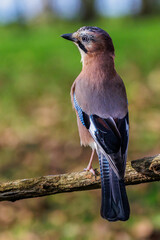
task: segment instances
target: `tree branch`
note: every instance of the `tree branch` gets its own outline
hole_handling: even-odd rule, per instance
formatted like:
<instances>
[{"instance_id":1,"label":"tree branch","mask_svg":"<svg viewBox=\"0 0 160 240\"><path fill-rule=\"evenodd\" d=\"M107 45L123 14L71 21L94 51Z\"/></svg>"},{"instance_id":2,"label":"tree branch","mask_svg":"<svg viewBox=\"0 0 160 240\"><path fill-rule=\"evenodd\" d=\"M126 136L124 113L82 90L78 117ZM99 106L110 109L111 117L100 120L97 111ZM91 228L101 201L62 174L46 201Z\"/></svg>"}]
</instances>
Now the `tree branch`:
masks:
<instances>
[{"instance_id":1,"label":"tree branch","mask_svg":"<svg viewBox=\"0 0 160 240\"><path fill-rule=\"evenodd\" d=\"M14 201L27 198L31 198L44 196L54 194L68 192L96 189L101 187L100 180L100 175L97 169L95 177L91 172L86 171L65 174L59 175L52 175L35 178L17 180L4 183L0 183L0 201ZM155 156L150 157L146 157L142 159L134 160L128 163L127 164L125 178L125 184L128 185L138 184L147 182L158 181L160 180L160 154Z\"/></svg>"}]
</instances>

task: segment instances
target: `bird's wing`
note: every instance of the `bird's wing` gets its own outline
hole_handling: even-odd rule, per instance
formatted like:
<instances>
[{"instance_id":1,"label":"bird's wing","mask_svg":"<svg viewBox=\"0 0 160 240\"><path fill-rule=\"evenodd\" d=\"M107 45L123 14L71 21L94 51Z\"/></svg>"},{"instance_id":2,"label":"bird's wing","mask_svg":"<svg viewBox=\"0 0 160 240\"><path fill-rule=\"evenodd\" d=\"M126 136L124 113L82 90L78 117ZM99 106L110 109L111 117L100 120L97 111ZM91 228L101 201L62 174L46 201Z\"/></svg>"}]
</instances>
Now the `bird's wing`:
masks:
<instances>
[{"instance_id":1,"label":"bird's wing","mask_svg":"<svg viewBox=\"0 0 160 240\"><path fill-rule=\"evenodd\" d=\"M128 112L125 117L121 119L113 119L112 117L108 117L107 119L102 118L96 115L88 115L82 110L77 101L75 95L74 96L74 104L77 111L80 119L83 125L87 128L94 140L96 142L99 149L104 155L108 160L112 168L119 179L123 178L124 176L125 167L128 143L129 133Z\"/></svg>"},{"instance_id":2,"label":"bird's wing","mask_svg":"<svg viewBox=\"0 0 160 240\"><path fill-rule=\"evenodd\" d=\"M89 116L90 124L89 129L88 129L93 138L97 144L100 150L108 160L112 168L119 179L123 178L124 176L126 161L127 150L128 144L128 136L128 114L122 119L116 119L116 122L112 117L105 119L98 117L100 116L93 115Z\"/></svg>"}]
</instances>

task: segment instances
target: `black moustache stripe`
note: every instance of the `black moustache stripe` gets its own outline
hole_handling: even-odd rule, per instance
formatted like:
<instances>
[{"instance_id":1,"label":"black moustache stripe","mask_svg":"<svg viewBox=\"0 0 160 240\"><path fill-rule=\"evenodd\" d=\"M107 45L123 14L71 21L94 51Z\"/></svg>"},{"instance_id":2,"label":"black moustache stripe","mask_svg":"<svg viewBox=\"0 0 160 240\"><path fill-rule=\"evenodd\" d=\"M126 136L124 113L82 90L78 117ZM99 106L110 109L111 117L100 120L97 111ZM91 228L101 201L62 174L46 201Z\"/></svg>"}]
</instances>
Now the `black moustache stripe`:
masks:
<instances>
[{"instance_id":1,"label":"black moustache stripe","mask_svg":"<svg viewBox=\"0 0 160 240\"><path fill-rule=\"evenodd\" d=\"M84 45L79 41L78 40L78 45L86 54L88 52Z\"/></svg>"}]
</instances>

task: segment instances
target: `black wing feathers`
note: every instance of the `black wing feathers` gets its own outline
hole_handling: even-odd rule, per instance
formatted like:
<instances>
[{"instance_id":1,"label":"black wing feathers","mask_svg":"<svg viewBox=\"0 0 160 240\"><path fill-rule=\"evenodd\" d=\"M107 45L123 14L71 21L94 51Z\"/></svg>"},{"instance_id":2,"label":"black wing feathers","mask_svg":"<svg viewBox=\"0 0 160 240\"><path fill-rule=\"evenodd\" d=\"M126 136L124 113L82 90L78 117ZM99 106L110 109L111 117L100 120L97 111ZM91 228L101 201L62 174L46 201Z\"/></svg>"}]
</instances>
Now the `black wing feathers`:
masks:
<instances>
[{"instance_id":1,"label":"black wing feathers","mask_svg":"<svg viewBox=\"0 0 160 240\"><path fill-rule=\"evenodd\" d=\"M108 154L108 159L112 167L116 174L119 179L123 178L124 176L126 161L127 152L128 140L128 114L122 119L118 119L118 117L115 121L112 117L105 119L101 118L95 115L91 115L90 118L90 124L89 131L97 144L99 145L104 155Z\"/></svg>"},{"instance_id":2,"label":"black wing feathers","mask_svg":"<svg viewBox=\"0 0 160 240\"><path fill-rule=\"evenodd\" d=\"M97 130L96 132L96 136L99 143L100 142L102 146L106 153L110 154L115 153L116 153L119 151L121 144L121 138L120 134L118 130L111 119L110 118L106 119L103 119L95 115L92 115L91 118Z\"/></svg>"},{"instance_id":3,"label":"black wing feathers","mask_svg":"<svg viewBox=\"0 0 160 240\"><path fill-rule=\"evenodd\" d=\"M127 114L123 119L119 119L117 122L117 126L121 135L122 140L121 147L121 151L122 155L126 154L128 146L129 132L129 119L128 112Z\"/></svg>"}]
</instances>

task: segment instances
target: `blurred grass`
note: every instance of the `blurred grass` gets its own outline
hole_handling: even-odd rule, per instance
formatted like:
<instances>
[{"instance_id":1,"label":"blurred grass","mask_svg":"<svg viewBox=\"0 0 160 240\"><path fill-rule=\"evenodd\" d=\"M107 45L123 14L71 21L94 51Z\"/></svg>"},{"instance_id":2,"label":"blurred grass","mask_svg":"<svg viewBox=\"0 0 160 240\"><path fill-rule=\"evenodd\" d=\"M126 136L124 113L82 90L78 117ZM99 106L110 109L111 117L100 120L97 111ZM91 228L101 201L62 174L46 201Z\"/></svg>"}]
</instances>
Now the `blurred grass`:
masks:
<instances>
[{"instance_id":1,"label":"blurred grass","mask_svg":"<svg viewBox=\"0 0 160 240\"><path fill-rule=\"evenodd\" d=\"M16 25L0 27L0 139L0 155L1 161L0 165L1 179L8 180L25 177L32 177L47 174L53 174L84 169L91 150L80 148L75 115L71 107L69 94L72 83L81 70L80 57L75 45L60 38L61 34L75 31L83 25L79 23L57 21L50 25L40 24L36 22L30 23L24 27ZM131 219L126 223L111 224L102 220L99 215L100 199L100 191L73 193L40 199L26 200L15 203L2 203L0 217L0 239L46 239L70 239L118 239L118 235L125 239L139 239L135 234L137 227L137 222L142 222L148 219L151 227L160 232L159 220L160 216L159 210L160 204L159 186L157 183L128 187L131 206ZM155 154L159 152L160 134L159 94L160 88L160 47L159 40L160 36L159 25L160 18L133 19L128 18L120 19L100 19L96 22L92 22L87 25L96 25L108 31L112 38L116 49L116 68L123 79L127 89L130 114L130 136L129 159Z\"/></svg>"}]
</instances>

